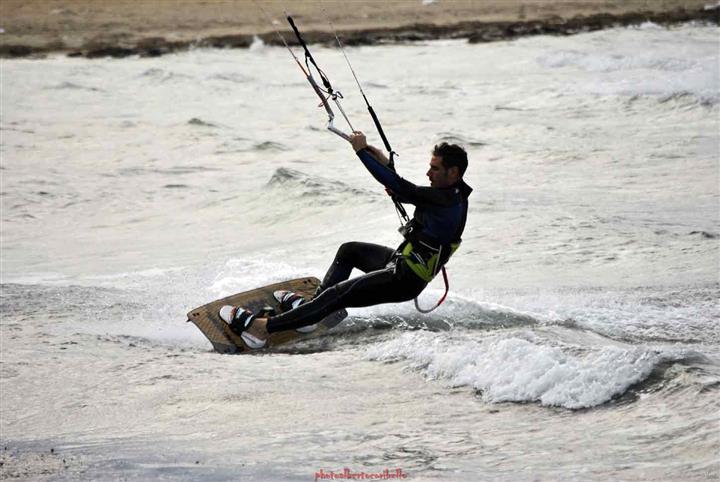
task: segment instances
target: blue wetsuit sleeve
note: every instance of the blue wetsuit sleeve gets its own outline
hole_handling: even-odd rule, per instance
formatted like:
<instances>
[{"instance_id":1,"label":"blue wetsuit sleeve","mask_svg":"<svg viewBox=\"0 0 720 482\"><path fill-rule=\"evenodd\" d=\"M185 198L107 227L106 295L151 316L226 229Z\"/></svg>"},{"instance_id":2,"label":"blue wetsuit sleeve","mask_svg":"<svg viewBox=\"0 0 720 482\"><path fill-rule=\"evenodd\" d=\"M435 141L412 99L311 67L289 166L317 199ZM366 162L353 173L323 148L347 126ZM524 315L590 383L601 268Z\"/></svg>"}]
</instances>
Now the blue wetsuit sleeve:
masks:
<instances>
[{"instance_id":1,"label":"blue wetsuit sleeve","mask_svg":"<svg viewBox=\"0 0 720 482\"><path fill-rule=\"evenodd\" d=\"M383 185L396 193L400 194L401 187L400 183L401 179L399 175L395 172L375 159L367 149L362 149L356 153L364 165L374 178Z\"/></svg>"},{"instance_id":2,"label":"blue wetsuit sleeve","mask_svg":"<svg viewBox=\"0 0 720 482\"><path fill-rule=\"evenodd\" d=\"M420 187L400 177L397 173L381 163L376 159L372 155L367 149L363 149L357 152L358 156L372 176L379 182L392 191L397 196L399 201L405 203L410 203L416 205L431 205L446 206L449 200L447 195L443 194L440 190L428 187Z\"/></svg>"}]
</instances>

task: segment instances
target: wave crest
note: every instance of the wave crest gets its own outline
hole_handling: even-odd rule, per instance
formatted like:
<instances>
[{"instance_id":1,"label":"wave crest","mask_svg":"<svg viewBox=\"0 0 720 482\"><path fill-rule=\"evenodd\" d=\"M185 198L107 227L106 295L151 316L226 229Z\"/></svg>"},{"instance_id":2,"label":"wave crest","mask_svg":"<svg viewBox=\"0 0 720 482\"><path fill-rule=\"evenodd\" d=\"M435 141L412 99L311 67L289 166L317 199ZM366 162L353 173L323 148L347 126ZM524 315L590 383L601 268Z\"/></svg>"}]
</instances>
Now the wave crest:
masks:
<instances>
[{"instance_id":1,"label":"wave crest","mask_svg":"<svg viewBox=\"0 0 720 482\"><path fill-rule=\"evenodd\" d=\"M323 202L335 204L344 200L351 196L359 196L365 198L378 198L377 193L370 191L349 186L341 181L315 176L311 176L300 171L283 167L277 169L268 182L267 186L273 188L281 188L286 196L289 194L304 198L324 198Z\"/></svg>"},{"instance_id":2,"label":"wave crest","mask_svg":"<svg viewBox=\"0 0 720 482\"><path fill-rule=\"evenodd\" d=\"M607 402L625 393L630 387L647 379L656 367L669 361L676 361L682 357L638 347L626 348L607 346L583 354L568 353L557 347L541 345L519 337L485 339L481 342L463 340L459 341L446 334L417 332L403 334L397 338L371 346L366 353L367 359L388 362L404 360L409 361L412 368L422 371L428 378L449 380L453 387L468 386L478 390L486 402L538 402L543 405L577 409L593 407Z\"/></svg>"}]
</instances>

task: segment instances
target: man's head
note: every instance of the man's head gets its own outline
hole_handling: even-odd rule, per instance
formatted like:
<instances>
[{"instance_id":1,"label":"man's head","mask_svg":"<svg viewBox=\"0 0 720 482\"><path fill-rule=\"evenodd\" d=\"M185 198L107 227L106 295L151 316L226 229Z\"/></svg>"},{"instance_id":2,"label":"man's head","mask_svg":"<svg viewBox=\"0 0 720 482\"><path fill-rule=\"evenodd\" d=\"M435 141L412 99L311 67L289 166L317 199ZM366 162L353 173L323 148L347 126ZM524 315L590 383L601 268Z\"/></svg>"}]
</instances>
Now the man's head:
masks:
<instances>
[{"instance_id":1,"label":"man's head","mask_svg":"<svg viewBox=\"0 0 720 482\"><path fill-rule=\"evenodd\" d=\"M435 146L432 152L432 156L429 169L427 175L430 181L431 187L443 188L451 186L459 181L463 176L466 170L468 162L467 154L463 148L455 144L449 144L444 142Z\"/></svg>"}]
</instances>

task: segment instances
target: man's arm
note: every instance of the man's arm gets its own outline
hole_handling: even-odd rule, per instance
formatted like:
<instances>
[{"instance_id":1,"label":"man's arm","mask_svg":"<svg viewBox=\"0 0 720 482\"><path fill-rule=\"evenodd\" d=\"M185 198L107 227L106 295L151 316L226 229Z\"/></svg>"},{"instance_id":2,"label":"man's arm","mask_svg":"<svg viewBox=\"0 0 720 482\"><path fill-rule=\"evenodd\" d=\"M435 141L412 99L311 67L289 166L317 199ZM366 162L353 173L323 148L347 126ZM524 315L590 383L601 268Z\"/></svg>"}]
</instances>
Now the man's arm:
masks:
<instances>
[{"instance_id":1,"label":"man's arm","mask_svg":"<svg viewBox=\"0 0 720 482\"><path fill-rule=\"evenodd\" d=\"M367 145L366 148L373 156L378 161L385 166L389 167L390 163L389 159L385 155L382 150L381 150L376 147L371 145Z\"/></svg>"},{"instance_id":2,"label":"man's arm","mask_svg":"<svg viewBox=\"0 0 720 482\"><path fill-rule=\"evenodd\" d=\"M384 154L381 150L374 146L367 144L366 137L362 132L358 131L354 131L351 137L350 141L353 148L356 153L361 150L366 149L371 153L374 158L384 166L389 166L390 162L388 158Z\"/></svg>"},{"instance_id":3,"label":"man's arm","mask_svg":"<svg viewBox=\"0 0 720 482\"><path fill-rule=\"evenodd\" d=\"M351 138L352 147L356 150L357 155L374 178L399 197L401 202L405 202L417 205L438 205L443 206L448 205L449 199L444 193L437 189L426 187L420 187L402 178L394 171L387 166L387 158L380 152L381 156L385 162L383 162L374 155L374 151L378 151L377 148L370 149L366 141L364 134L360 132L354 132Z\"/></svg>"}]
</instances>

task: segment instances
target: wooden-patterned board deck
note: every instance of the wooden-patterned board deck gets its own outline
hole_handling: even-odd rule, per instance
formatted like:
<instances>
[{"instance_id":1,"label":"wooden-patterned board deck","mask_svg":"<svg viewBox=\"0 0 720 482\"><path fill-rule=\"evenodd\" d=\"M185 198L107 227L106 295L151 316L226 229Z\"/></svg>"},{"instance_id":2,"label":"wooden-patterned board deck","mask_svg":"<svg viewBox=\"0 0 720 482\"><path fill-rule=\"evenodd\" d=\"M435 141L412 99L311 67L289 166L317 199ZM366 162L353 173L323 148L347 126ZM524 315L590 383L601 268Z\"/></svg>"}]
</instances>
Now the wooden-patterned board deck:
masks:
<instances>
[{"instance_id":1,"label":"wooden-patterned board deck","mask_svg":"<svg viewBox=\"0 0 720 482\"><path fill-rule=\"evenodd\" d=\"M280 313L279 305L273 296L273 292L277 290L287 290L292 291L307 298L311 298L320 282L316 277L306 277L273 284L220 299L194 309L188 313L188 321L193 322L209 340L215 350L221 353L245 353L258 350L252 350L243 342L241 337L232 332L227 324L218 315L219 310L223 305L242 306L255 312L266 306L270 306ZM300 339L318 336L337 325L348 315L344 309L331 314L320 322L316 330L307 334L301 334L294 330L272 333L265 348L273 347L291 342Z\"/></svg>"}]
</instances>

